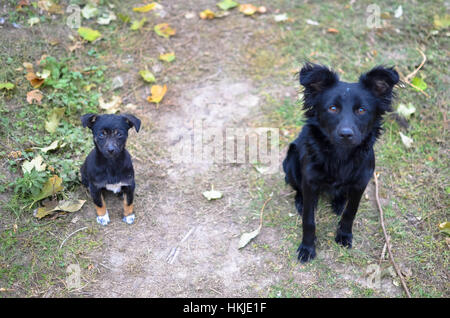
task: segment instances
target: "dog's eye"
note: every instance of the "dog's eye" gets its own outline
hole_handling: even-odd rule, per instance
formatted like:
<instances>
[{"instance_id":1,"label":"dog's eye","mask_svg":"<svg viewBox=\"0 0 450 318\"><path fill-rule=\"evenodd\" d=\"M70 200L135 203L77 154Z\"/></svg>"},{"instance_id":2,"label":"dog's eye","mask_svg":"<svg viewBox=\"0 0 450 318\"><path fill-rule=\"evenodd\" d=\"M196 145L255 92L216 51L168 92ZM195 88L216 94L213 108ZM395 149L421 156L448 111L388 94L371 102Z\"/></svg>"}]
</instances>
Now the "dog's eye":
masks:
<instances>
[{"instance_id":1,"label":"dog's eye","mask_svg":"<svg viewBox=\"0 0 450 318\"><path fill-rule=\"evenodd\" d=\"M360 115L364 114L366 111L367 110L363 107L359 107L357 110L357 113Z\"/></svg>"},{"instance_id":2,"label":"dog's eye","mask_svg":"<svg viewBox=\"0 0 450 318\"><path fill-rule=\"evenodd\" d=\"M104 132L100 132L99 137L100 138L104 138L105 137L105 133Z\"/></svg>"},{"instance_id":3,"label":"dog's eye","mask_svg":"<svg viewBox=\"0 0 450 318\"><path fill-rule=\"evenodd\" d=\"M328 111L332 113L337 113L338 111L338 110L337 106L333 105L331 105L330 107L329 105Z\"/></svg>"}]
</instances>

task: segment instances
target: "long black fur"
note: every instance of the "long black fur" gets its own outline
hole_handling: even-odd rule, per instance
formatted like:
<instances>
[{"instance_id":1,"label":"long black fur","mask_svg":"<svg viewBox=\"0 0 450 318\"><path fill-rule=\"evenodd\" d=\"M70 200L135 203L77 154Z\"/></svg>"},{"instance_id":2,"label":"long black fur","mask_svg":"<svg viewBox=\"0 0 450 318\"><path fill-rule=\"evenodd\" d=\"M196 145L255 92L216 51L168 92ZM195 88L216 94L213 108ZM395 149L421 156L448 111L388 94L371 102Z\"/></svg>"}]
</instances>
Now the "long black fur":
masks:
<instances>
[{"instance_id":1,"label":"long black fur","mask_svg":"<svg viewBox=\"0 0 450 318\"><path fill-rule=\"evenodd\" d=\"M283 166L286 182L296 190L295 205L302 218L303 237L298 252L299 261L305 262L315 257L315 227L314 214L320 192L326 192L332 197L332 209L338 215L342 215L335 238L336 242L347 247L352 247L352 224L359 205L360 199L374 171L375 161L373 146L382 131L382 115L391 110L391 104L393 97L393 88L399 80L398 73L392 68L379 66L361 75L358 83L348 83L340 81L336 73L324 66L306 63L300 72L300 83L304 88L304 108L307 121L297 139L290 144Z\"/></svg>"}]
</instances>

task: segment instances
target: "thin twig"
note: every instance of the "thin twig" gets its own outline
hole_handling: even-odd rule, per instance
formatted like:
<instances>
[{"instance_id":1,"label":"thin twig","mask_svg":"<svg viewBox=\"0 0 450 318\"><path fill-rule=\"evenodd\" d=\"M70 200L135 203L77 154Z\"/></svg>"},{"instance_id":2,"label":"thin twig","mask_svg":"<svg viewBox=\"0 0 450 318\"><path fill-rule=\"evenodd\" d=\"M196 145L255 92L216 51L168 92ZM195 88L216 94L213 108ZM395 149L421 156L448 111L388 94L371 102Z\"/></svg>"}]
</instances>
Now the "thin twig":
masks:
<instances>
[{"instance_id":1,"label":"thin twig","mask_svg":"<svg viewBox=\"0 0 450 318\"><path fill-rule=\"evenodd\" d=\"M410 80L410 79L414 77L417 73L423 66L425 63L427 59L426 55L419 49L417 48L415 49L421 54L423 59L420 65L411 73L405 77L405 79L408 83Z\"/></svg>"},{"instance_id":2,"label":"thin twig","mask_svg":"<svg viewBox=\"0 0 450 318\"><path fill-rule=\"evenodd\" d=\"M374 171L375 191L375 197L377 205L379 211L380 219L381 226L383 231L389 256L398 276L399 276L402 285L409 299L411 296L408 288L403 278L402 274L395 261L392 253L388 235L387 234L384 222L384 216L382 208L380 202L378 192L378 181L376 173Z\"/></svg>"},{"instance_id":3,"label":"thin twig","mask_svg":"<svg viewBox=\"0 0 450 318\"><path fill-rule=\"evenodd\" d=\"M259 232L262 228L263 218L263 212L267 203L272 199L272 196L270 196L264 203L260 211L260 224L258 230Z\"/></svg>"},{"instance_id":4,"label":"thin twig","mask_svg":"<svg viewBox=\"0 0 450 318\"><path fill-rule=\"evenodd\" d=\"M82 227L84 228L81 228L73 232L66 237L66 239L64 239L59 248L60 250L64 244L71 236L80 231L87 229L87 227Z\"/></svg>"},{"instance_id":5,"label":"thin twig","mask_svg":"<svg viewBox=\"0 0 450 318\"><path fill-rule=\"evenodd\" d=\"M418 87L411 83L410 79L414 77L417 73L423 66L425 63L427 59L426 55L418 48L415 49L421 54L423 59L419 66L412 72L406 76L404 78L404 82L416 89L427 97L429 97L429 95L422 89Z\"/></svg>"},{"instance_id":6,"label":"thin twig","mask_svg":"<svg viewBox=\"0 0 450 318\"><path fill-rule=\"evenodd\" d=\"M179 248L181 244L185 242L190 235L195 231L196 227L193 227L175 247L173 247L166 258L166 262L172 265L179 253Z\"/></svg>"}]
</instances>

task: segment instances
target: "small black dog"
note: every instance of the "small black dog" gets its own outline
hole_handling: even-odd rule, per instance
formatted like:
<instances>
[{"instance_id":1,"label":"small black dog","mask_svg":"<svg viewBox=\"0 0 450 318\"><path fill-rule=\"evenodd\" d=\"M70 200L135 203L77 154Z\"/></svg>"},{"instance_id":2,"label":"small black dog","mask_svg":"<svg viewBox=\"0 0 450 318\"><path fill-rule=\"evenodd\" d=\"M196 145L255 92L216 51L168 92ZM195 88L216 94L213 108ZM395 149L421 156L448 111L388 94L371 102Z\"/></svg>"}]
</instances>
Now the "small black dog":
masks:
<instances>
[{"instance_id":1,"label":"small black dog","mask_svg":"<svg viewBox=\"0 0 450 318\"><path fill-rule=\"evenodd\" d=\"M131 157L125 147L129 129L135 126L136 132L140 129L141 121L133 115L126 114L120 115L106 115L86 114L81 117L83 127L88 127L92 130L95 147L87 157L81 168L81 173L82 183L88 188L96 206L97 218L97 222L103 225L107 225L110 221L108 213L102 193L103 188L116 193L123 192L124 196L124 215L122 220L129 224L133 224L135 217L133 210L133 202L135 186L134 173Z\"/></svg>"},{"instance_id":2,"label":"small black dog","mask_svg":"<svg viewBox=\"0 0 450 318\"><path fill-rule=\"evenodd\" d=\"M382 116L385 112L390 111L394 85L399 82L399 74L392 68L376 67L367 73L361 75L358 83L347 83L339 80L337 74L323 66L308 63L300 70L300 83L304 88L304 107L307 121L299 136L289 147L287 155L283 163L283 168L286 175L285 180L296 190L295 205L302 218L303 238L298 250L298 259L303 263L315 257L315 226L314 213L321 191L331 194L333 211L338 215L343 212L334 241L351 249L352 243L352 225L363 193L374 171L375 163L373 145L381 133Z\"/></svg>"}]
</instances>

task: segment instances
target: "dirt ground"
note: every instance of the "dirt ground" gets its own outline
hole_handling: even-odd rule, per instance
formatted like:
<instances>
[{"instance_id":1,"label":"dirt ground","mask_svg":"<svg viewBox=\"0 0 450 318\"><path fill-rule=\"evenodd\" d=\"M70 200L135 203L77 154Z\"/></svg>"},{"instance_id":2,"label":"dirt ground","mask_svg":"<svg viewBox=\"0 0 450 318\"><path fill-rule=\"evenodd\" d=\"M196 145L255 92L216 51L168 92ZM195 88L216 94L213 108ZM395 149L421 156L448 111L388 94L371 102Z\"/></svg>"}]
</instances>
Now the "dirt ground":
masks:
<instances>
[{"instance_id":1,"label":"dirt ground","mask_svg":"<svg viewBox=\"0 0 450 318\"><path fill-rule=\"evenodd\" d=\"M258 245L269 247L237 249L241 233L253 231L258 225L258 217L250 213L250 197L249 183L251 178L262 178L249 163L243 164L200 163L196 162L176 163L171 160L171 149L193 133L194 122L203 122L203 128L243 128L258 125L257 118L263 115L261 109L265 94L269 89L275 96L297 98L297 84L292 80L292 86L281 86L268 80L256 81L242 71L242 60L232 52L243 52L254 33L271 27L264 17L251 19L242 24L232 19L243 19L234 15L208 28L204 21L184 18L186 13L200 11L211 3L195 1L183 3L166 1L164 5L170 16L179 16L174 23L182 34L172 39L180 61L196 59L192 64L204 71L193 77L188 62L180 68L178 76L186 79L171 88L166 105L155 111L144 105L136 110L136 115L143 120L143 129L138 135L133 132L128 145L134 159L137 186L135 206L138 219L134 225L128 226L120 222L121 200L111 209L112 223L99 231L104 243L101 249L90 256L99 264L97 282L83 289L82 294L97 297L254 297L267 296L271 286L281 283L290 277L301 286L310 286L318 280L314 271L301 271L302 266L295 259L295 253L286 251L289 247L280 245L284 238L283 228L264 227L257 239ZM209 202L201 194L212 186L224 193L222 199ZM358 280L364 285L366 279L356 276L343 266L341 270L350 279ZM324 296L344 296L350 290L329 290ZM93 205L89 203L83 212L83 217L93 218ZM148 96L148 90L141 89L134 94L141 97ZM197 39L184 40L183 34L196 34ZM390 295L399 295L402 291L392 286ZM273 193L274 197L291 192L286 188L284 193ZM282 173L277 173L274 178L283 180ZM161 150L157 155L151 154L154 148ZM281 148L279 163L285 153ZM281 213L296 213L292 209ZM233 27L239 31L230 31ZM327 258L326 252L321 258Z\"/></svg>"}]
</instances>

